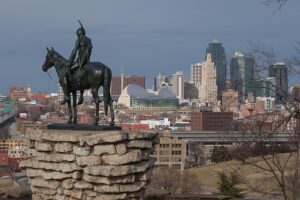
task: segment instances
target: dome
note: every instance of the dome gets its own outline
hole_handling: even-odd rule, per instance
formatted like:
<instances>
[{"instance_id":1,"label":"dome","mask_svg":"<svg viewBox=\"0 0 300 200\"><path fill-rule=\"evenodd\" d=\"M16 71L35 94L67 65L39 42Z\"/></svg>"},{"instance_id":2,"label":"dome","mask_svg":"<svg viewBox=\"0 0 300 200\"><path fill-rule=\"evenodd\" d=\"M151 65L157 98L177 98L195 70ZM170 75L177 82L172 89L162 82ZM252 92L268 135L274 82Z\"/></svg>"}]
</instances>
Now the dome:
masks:
<instances>
[{"instance_id":1,"label":"dome","mask_svg":"<svg viewBox=\"0 0 300 200\"><path fill-rule=\"evenodd\" d=\"M127 85L124 89L124 91L126 91L128 95L129 95L135 98L140 98L142 99L147 98L151 98L152 94L148 93L145 89L138 85L132 84Z\"/></svg>"},{"instance_id":2,"label":"dome","mask_svg":"<svg viewBox=\"0 0 300 200\"><path fill-rule=\"evenodd\" d=\"M162 87L158 92L158 96L161 98L176 98L176 94L172 92L169 88L166 87Z\"/></svg>"}]
</instances>

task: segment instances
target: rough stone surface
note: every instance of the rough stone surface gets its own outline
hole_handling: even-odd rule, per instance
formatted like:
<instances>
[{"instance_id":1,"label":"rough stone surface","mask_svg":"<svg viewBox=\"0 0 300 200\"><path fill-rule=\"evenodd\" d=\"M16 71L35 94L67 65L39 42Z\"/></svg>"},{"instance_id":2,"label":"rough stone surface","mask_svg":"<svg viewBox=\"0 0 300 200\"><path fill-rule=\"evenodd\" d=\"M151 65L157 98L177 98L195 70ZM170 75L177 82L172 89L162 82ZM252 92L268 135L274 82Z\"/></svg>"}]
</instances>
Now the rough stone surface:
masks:
<instances>
[{"instance_id":1,"label":"rough stone surface","mask_svg":"<svg viewBox=\"0 0 300 200\"><path fill-rule=\"evenodd\" d=\"M78 181L80 182L76 182L74 185L75 188L80 189L93 189L93 185L90 183L83 181Z\"/></svg>"},{"instance_id":2,"label":"rough stone surface","mask_svg":"<svg viewBox=\"0 0 300 200\"><path fill-rule=\"evenodd\" d=\"M132 151L122 155L114 154L116 155L103 155L102 158L103 162L108 164L111 165L121 165L133 162L137 162L142 160L142 154L140 150L134 150Z\"/></svg>"},{"instance_id":3,"label":"rough stone surface","mask_svg":"<svg viewBox=\"0 0 300 200\"><path fill-rule=\"evenodd\" d=\"M115 145L116 150L117 154L121 155L122 154L126 153L127 151L126 146L123 142L122 144L119 144Z\"/></svg>"},{"instance_id":4,"label":"rough stone surface","mask_svg":"<svg viewBox=\"0 0 300 200\"><path fill-rule=\"evenodd\" d=\"M79 131L57 130L53 129L49 130L38 131L33 129L28 131L26 136L28 140L27 144L34 153L31 158L21 161L20 167L25 168L27 175L30 179L32 191L32 199L37 200L105 200L128 199L142 199L144 195L144 189L149 182L154 161L150 156L151 149L153 151L155 137L158 133L146 132L140 133L136 132L114 131Z\"/></svg>"},{"instance_id":5,"label":"rough stone surface","mask_svg":"<svg viewBox=\"0 0 300 200\"><path fill-rule=\"evenodd\" d=\"M73 149L73 151L75 155L84 156L88 156L90 153L91 152L91 148L89 147L84 147L74 146Z\"/></svg>"},{"instance_id":6,"label":"rough stone surface","mask_svg":"<svg viewBox=\"0 0 300 200\"><path fill-rule=\"evenodd\" d=\"M76 161L77 165L82 166L87 166L85 165L92 166L96 166L100 164L101 162L101 157L99 156L87 156L79 157L79 155L76 159Z\"/></svg>"},{"instance_id":7,"label":"rough stone surface","mask_svg":"<svg viewBox=\"0 0 300 200\"><path fill-rule=\"evenodd\" d=\"M54 146L54 150L57 152L62 153L71 152L73 149L73 144L69 142L64 142L60 143L56 143Z\"/></svg>"},{"instance_id":8,"label":"rough stone surface","mask_svg":"<svg viewBox=\"0 0 300 200\"><path fill-rule=\"evenodd\" d=\"M143 148L141 149L145 148L149 149L152 148L152 142L147 140L131 140L133 141L129 141L127 144L127 147L130 148Z\"/></svg>"},{"instance_id":9,"label":"rough stone surface","mask_svg":"<svg viewBox=\"0 0 300 200\"><path fill-rule=\"evenodd\" d=\"M98 145L94 146L94 155L110 154L115 154L116 150L114 146L115 145L110 144L112 145Z\"/></svg>"},{"instance_id":10,"label":"rough stone surface","mask_svg":"<svg viewBox=\"0 0 300 200\"><path fill-rule=\"evenodd\" d=\"M75 160L75 155L73 154L58 154L54 153L52 154L41 152L37 152L36 155L36 159L40 161L57 162L67 161L70 162Z\"/></svg>"},{"instance_id":11,"label":"rough stone surface","mask_svg":"<svg viewBox=\"0 0 300 200\"><path fill-rule=\"evenodd\" d=\"M35 146L36 150L40 151L44 151L49 152L47 151L52 151L53 149L52 145L49 143L42 142L36 141L35 142Z\"/></svg>"}]
</instances>

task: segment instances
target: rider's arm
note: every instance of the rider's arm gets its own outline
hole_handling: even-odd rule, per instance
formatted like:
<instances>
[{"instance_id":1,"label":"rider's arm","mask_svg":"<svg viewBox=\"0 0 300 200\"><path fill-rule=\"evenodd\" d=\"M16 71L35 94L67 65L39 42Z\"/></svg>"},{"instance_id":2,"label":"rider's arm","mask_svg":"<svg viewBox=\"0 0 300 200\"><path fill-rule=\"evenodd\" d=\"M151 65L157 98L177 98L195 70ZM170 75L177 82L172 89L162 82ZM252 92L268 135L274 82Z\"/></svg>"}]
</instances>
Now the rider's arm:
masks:
<instances>
[{"instance_id":1,"label":"rider's arm","mask_svg":"<svg viewBox=\"0 0 300 200\"><path fill-rule=\"evenodd\" d=\"M74 49L73 49L69 59L70 63L70 65L72 65L75 59L77 51L79 47L79 40L77 40L75 45Z\"/></svg>"}]
</instances>

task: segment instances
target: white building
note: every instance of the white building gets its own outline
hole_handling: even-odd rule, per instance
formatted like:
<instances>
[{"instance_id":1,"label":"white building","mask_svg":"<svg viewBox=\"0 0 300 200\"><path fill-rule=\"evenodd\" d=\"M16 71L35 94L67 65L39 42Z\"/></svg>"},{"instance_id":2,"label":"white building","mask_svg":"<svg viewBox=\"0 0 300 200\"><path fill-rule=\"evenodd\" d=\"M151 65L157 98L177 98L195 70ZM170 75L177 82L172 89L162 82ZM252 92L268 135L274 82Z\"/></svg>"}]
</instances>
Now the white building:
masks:
<instances>
[{"instance_id":1,"label":"white building","mask_svg":"<svg viewBox=\"0 0 300 200\"><path fill-rule=\"evenodd\" d=\"M178 99L184 99L184 73L181 71L179 71L174 74L173 74L171 79L172 87L171 87L173 92L175 93Z\"/></svg>"},{"instance_id":2,"label":"white building","mask_svg":"<svg viewBox=\"0 0 300 200\"><path fill-rule=\"evenodd\" d=\"M216 68L213 62L212 61L211 54L212 53L208 52L206 61L201 64L202 66L201 81L199 89L199 100L202 102L210 104L208 105L212 105L216 104L217 100L217 93L216 74Z\"/></svg>"},{"instance_id":3,"label":"white building","mask_svg":"<svg viewBox=\"0 0 300 200\"><path fill-rule=\"evenodd\" d=\"M176 109L178 106L178 100L175 95L170 89L166 88L162 88L156 93L150 93L145 90L145 89L138 85L132 84L130 84L124 88L118 100L118 105L124 106L131 109Z\"/></svg>"},{"instance_id":4,"label":"white building","mask_svg":"<svg viewBox=\"0 0 300 200\"><path fill-rule=\"evenodd\" d=\"M163 120L142 120L141 119L140 124L148 124L150 129L159 129L166 128L170 127L170 120L169 122L168 118L164 118Z\"/></svg>"},{"instance_id":5,"label":"white building","mask_svg":"<svg viewBox=\"0 0 300 200\"><path fill-rule=\"evenodd\" d=\"M202 64L200 63L195 63L197 64L192 64L191 67L191 81L195 83L201 83L202 75Z\"/></svg>"}]
</instances>

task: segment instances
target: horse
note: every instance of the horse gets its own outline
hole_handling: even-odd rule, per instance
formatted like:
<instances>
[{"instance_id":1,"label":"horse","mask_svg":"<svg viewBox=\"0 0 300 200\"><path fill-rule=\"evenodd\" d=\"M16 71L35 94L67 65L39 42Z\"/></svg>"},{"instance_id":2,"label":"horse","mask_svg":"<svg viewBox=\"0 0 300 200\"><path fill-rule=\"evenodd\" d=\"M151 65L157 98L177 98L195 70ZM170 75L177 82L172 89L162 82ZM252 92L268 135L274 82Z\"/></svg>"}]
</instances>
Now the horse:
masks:
<instances>
[{"instance_id":1,"label":"horse","mask_svg":"<svg viewBox=\"0 0 300 200\"><path fill-rule=\"evenodd\" d=\"M110 87L111 83L112 73L109 67L100 62L90 62L81 67L70 74L68 88L63 82L66 77L70 71L70 62L62 56L51 47L51 51L47 46L47 52L44 64L43 63L42 70L47 72L47 70L54 66L58 75L60 84L63 88L64 94L67 98L67 102L69 114L68 124L77 124L77 110L76 106L77 96L77 91L81 91L81 95L84 90L91 89L91 91L95 105L96 105L96 111L94 125L98 125L99 117L99 107L100 99L98 93L99 88L102 86L103 88L103 94L104 108L105 114L107 117L108 109L108 104L110 107L110 115L111 117L110 126L114 126L114 114L113 103L110 91ZM71 104L70 93L72 93L73 101L72 106ZM78 100L82 102L82 99ZM73 104L73 110L71 109Z\"/></svg>"}]
</instances>

